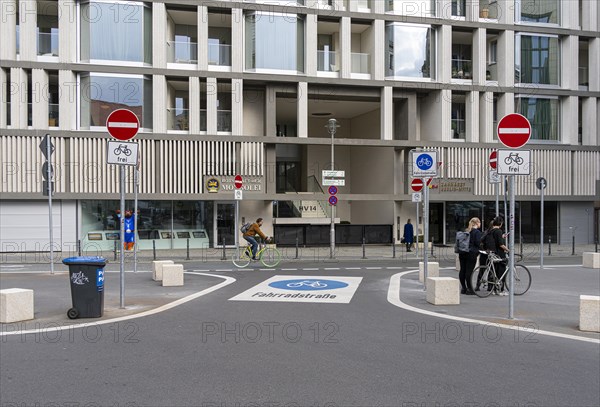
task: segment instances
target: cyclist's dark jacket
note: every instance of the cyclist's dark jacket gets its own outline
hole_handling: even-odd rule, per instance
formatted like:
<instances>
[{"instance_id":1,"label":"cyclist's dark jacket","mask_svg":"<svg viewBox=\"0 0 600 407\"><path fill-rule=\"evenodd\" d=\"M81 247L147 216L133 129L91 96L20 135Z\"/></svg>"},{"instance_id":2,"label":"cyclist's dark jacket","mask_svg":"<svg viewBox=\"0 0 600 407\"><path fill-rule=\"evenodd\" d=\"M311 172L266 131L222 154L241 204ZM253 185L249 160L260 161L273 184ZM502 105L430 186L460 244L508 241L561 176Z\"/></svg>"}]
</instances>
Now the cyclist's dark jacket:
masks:
<instances>
[{"instance_id":1,"label":"cyclist's dark jacket","mask_svg":"<svg viewBox=\"0 0 600 407\"><path fill-rule=\"evenodd\" d=\"M501 246L506 244L505 240L503 237L503 233L500 228L496 228L491 230L486 236L484 240L484 244L485 250L489 250L494 252L496 254L501 257L505 257L505 253Z\"/></svg>"}]
</instances>

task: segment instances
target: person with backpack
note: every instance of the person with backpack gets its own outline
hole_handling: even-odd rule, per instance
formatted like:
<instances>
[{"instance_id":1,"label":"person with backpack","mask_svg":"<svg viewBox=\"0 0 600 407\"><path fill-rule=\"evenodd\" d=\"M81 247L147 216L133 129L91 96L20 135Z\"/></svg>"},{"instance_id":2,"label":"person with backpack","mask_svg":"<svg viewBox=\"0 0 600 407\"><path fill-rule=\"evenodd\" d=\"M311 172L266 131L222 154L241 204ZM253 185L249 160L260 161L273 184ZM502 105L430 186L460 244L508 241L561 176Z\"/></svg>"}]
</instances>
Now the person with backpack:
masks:
<instances>
[{"instance_id":1,"label":"person with backpack","mask_svg":"<svg viewBox=\"0 0 600 407\"><path fill-rule=\"evenodd\" d=\"M463 232L461 231L457 232L455 247L455 252L458 253L460 265L459 280L462 288L461 290L461 294L472 295L474 294L473 289L471 286L471 276L476 265L479 254L479 247L482 233L479 229L481 226L480 218L474 217L469 222L467 229Z\"/></svg>"},{"instance_id":2,"label":"person with backpack","mask_svg":"<svg viewBox=\"0 0 600 407\"><path fill-rule=\"evenodd\" d=\"M506 245L505 236L502 231L502 228L504 220L500 215L492 220L491 224L491 228L487 230L482 238L481 243L482 249L486 251L493 252L502 259L506 259L506 256L509 251ZM503 274L506 268L506 261L494 263L494 268L497 279L500 278ZM493 294L503 296L508 294L504 290L504 279L501 286L501 292L499 293L494 292ZM487 255L481 255L481 264L487 264ZM492 287L488 287L488 291L492 289Z\"/></svg>"},{"instance_id":3,"label":"person with backpack","mask_svg":"<svg viewBox=\"0 0 600 407\"><path fill-rule=\"evenodd\" d=\"M268 240L268 237L261 231L260 227L263 223L263 218L258 218L255 223L243 225L241 230L243 233L243 238L251 245L252 249L252 259L257 261L256 256L258 250L258 243L256 239L257 233L264 241Z\"/></svg>"}]
</instances>

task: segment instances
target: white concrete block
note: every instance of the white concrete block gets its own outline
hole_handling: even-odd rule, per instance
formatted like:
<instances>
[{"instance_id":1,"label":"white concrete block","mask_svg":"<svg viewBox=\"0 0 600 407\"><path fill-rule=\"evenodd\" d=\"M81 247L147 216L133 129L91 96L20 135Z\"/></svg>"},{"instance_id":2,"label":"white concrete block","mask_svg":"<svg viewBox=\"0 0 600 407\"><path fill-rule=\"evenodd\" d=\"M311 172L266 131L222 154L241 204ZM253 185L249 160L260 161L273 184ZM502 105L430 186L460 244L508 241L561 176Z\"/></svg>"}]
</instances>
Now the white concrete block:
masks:
<instances>
[{"instance_id":1,"label":"white concrete block","mask_svg":"<svg viewBox=\"0 0 600 407\"><path fill-rule=\"evenodd\" d=\"M583 267L586 268L600 269L600 253L590 252L584 252L583 255Z\"/></svg>"},{"instance_id":2,"label":"white concrete block","mask_svg":"<svg viewBox=\"0 0 600 407\"><path fill-rule=\"evenodd\" d=\"M161 260L157 261L152 261L153 267L153 280L156 281L162 281L163 277L163 266L167 264L173 264L175 263L171 260Z\"/></svg>"},{"instance_id":3,"label":"white concrete block","mask_svg":"<svg viewBox=\"0 0 600 407\"><path fill-rule=\"evenodd\" d=\"M580 295L580 316L579 327L581 331L600 332L600 296Z\"/></svg>"},{"instance_id":4,"label":"white concrete block","mask_svg":"<svg viewBox=\"0 0 600 407\"><path fill-rule=\"evenodd\" d=\"M183 265L179 264L166 264L162 266L162 286L184 286L184 270Z\"/></svg>"},{"instance_id":5,"label":"white concrete block","mask_svg":"<svg viewBox=\"0 0 600 407\"><path fill-rule=\"evenodd\" d=\"M428 277L439 277L439 263L437 262L428 262ZM423 283L424 281L424 262L419 262L419 282Z\"/></svg>"},{"instance_id":6,"label":"white concrete block","mask_svg":"<svg viewBox=\"0 0 600 407\"><path fill-rule=\"evenodd\" d=\"M29 289L12 288L0 290L0 323L10 323L34 319L34 291Z\"/></svg>"},{"instance_id":7,"label":"white concrete block","mask_svg":"<svg viewBox=\"0 0 600 407\"><path fill-rule=\"evenodd\" d=\"M426 287L426 301L435 305L456 305L460 304L460 287L458 279L450 277L428 277Z\"/></svg>"}]
</instances>

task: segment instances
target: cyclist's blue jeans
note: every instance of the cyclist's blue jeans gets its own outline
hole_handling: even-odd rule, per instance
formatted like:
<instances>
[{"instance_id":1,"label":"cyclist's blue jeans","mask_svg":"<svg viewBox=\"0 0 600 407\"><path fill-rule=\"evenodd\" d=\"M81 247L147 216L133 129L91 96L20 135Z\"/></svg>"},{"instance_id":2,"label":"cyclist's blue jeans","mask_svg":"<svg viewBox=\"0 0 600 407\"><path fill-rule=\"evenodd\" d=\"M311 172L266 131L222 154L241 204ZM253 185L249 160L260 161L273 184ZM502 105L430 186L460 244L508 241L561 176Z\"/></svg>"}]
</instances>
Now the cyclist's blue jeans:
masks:
<instances>
[{"instance_id":1,"label":"cyclist's blue jeans","mask_svg":"<svg viewBox=\"0 0 600 407\"><path fill-rule=\"evenodd\" d=\"M250 236L243 236L246 241L252 246L252 257L255 258L258 251L258 244L255 238Z\"/></svg>"}]
</instances>

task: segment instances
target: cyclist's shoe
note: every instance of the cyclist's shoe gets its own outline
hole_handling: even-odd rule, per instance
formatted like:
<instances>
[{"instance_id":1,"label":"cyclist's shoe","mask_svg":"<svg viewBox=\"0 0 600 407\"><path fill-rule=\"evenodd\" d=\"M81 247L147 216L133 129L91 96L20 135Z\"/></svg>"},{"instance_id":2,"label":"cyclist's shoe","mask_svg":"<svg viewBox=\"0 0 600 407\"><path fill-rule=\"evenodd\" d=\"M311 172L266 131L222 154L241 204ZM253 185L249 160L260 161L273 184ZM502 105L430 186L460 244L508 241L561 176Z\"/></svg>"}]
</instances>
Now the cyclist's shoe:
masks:
<instances>
[{"instance_id":1,"label":"cyclist's shoe","mask_svg":"<svg viewBox=\"0 0 600 407\"><path fill-rule=\"evenodd\" d=\"M505 291L500 292L498 295L501 296L508 296L508 293Z\"/></svg>"},{"instance_id":2,"label":"cyclist's shoe","mask_svg":"<svg viewBox=\"0 0 600 407\"><path fill-rule=\"evenodd\" d=\"M492 291L492 295L498 295L497 291L493 290L495 291Z\"/></svg>"}]
</instances>

